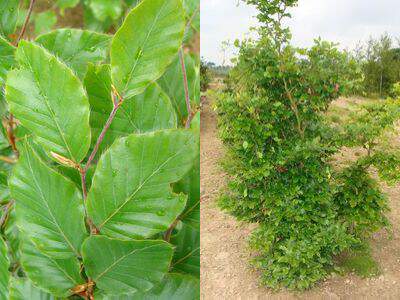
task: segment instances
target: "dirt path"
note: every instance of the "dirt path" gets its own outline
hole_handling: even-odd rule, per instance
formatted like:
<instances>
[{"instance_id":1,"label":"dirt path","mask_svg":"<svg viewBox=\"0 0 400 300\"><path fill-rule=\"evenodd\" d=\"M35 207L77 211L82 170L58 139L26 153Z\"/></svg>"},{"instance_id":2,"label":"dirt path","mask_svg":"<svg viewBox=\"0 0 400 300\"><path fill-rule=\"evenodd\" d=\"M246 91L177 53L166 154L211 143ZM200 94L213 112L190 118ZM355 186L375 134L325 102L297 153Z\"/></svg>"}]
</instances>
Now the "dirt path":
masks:
<instances>
[{"instance_id":1,"label":"dirt path","mask_svg":"<svg viewBox=\"0 0 400 300\"><path fill-rule=\"evenodd\" d=\"M251 226L237 222L234 218L225 214L218 209L216 202L219 189L224 185L224 175L218 165L218 161L222 155L222 146L217 136L215 115L211 109L208 99L204 104L202 115L201 134L201 288L201 299L207 300L228 299L232 300L241 299L362 299L400 299L400 187L384 188L390 198L391 212L388 217L393 225L393 239L388 238L386 232L380 232L375 235L372 242L373 255L382 269L382 275L377 278L363 279L350 275L344 277L334 276L325 281L311 291L299 294L285 292L273 293L268 289L258 286L258 274L249 268L248 260L250 256L247 246L246 239L251 231Z\"/></svg>"}]
</instances>

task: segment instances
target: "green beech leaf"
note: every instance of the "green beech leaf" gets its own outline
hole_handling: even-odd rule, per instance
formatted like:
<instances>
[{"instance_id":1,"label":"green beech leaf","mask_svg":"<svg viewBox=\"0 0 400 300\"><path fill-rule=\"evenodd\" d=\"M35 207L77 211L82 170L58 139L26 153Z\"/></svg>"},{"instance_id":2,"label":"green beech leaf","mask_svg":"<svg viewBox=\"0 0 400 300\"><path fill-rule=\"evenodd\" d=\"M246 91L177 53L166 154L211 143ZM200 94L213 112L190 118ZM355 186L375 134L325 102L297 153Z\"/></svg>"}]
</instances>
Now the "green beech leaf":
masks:
<instances>
[{"instance_id":1,"label":"green beech leaf","mask_svg":"<svg viewBox=\"0 0 400 300\"><path fill-rule=\"evenodd\" d=\"M18 17L18 14L19 0L1 0L0 3L0 34L7 38L12 34L14 33Z\"/></svg>"},{"instance_id":2,"label":"green beech leaf","mask_svg":"<svg viewBox=\"0 0 400 300\"><path fill-rule=\"evenodd\" d=\"M169 226L184 209L186 201L186 196L173 194L169 185L179 180L186 174L193 164L196 153L197 142L193 133L188 130L166 130L147 134L133 135L117 140L102 156L100 160L92 182L92 187L88 194L87 205L88 213L99 230L104 234L112 237L127 238L138 238L149 237L155 234L166 230Z\"/></svg>"},{"instance_id":3,"label":"green beech leaf","mask_svg":"<svg viewBox=\"0 0 400 300\"><path fill-rule=\"evenodd\" d=\"M38 35L51 30L56 23L57 22L57 18L56 14L52 11L47 11L40 13L36 14L34 18L35 28L35 34Z\"/></svg>"},{"instance_id":4,"label":"green beech leaf","mask_svg":"<svg viewBox=\"0 0 400 300\"><path fill-rule=\"evenodd\" d=\"M147 292L143 293L139 292L133 294L117 296L101 295L95 295L95 298L101 300L155 300L153 299L162 300L196 300L200 299L200 284L198 279L188 275L173 273L169 273L171 274L167 274L161 283L152 289Z\"/></svg>"},{"instance_id":5,"label":"green beech leaf","mask_svg":"<svg viewBox=\"0 0 400 300\"><path fill-rule=\"evenodd\" d=\"M198 156L191 170L186 174L184 178L174 185L174 191L178 193L183 193L189 196L188 198L185 210L181 215L180 219L194 227L200 229L200 209L199 211L200 203L200 156Z\"/></svg>"},{"instance_id":6,"label":"green beech leaf","mask_svg":"<svg viewBox=\"0 0 400 300\"><path fill-rule=\"evenodd\" d=\"M196 152L197 156L194 164L191 170L178 182L173 186L174 192L179 193L183 193L189 196L188 198L185 210L184 211L179 218L181 220L195 228L200 229L200 147L197 147ZM194 131L196 135L197 140L199 141L200 137L200 113L197 113L193 119L192 118L191 127ZM200 143L198 141L198 146Z\"/></svg>"},{"instance_id":7,"label":"green beech leaf","mask_svg":"<svg viewBox=\"0 0 400 300\"><path fill-rule=\"evenodd\" d=\"M61 9L72 8L76 6L81 1L79 0L57 0L57 6Z\"/></svg>"},{"instance_id":8,"label":"green beech leaf","mask_svg":"<svg viewBox=\"0 0 400 300\"><path fill-rule=\"evenodd\" d=\"M79 191L72 182L48 167L43 163L27 142L20 145L21 156L10 180L11 195L16 201L16 206L17 220L19 227L35 244L41 251L55 258L66 258L76 256L80 256L79 252L80 246L87 233L84 222L84 216L83 201Z\"/></svg>"},{"instance_id":9,"label":"green beech leaf","mask_svg":"<svg viewBox=\"0 0 400 300\"><path fill-rule=\"evenodd\" d=\"M7 299L8 295L8 287L10 279L9 265L10 263L8 259L7 252L7 248L6 244L2 238L0 238L0 299Z\"/></svg>"},{"instance_id":10,"label":"green beech leaf","mask_svg":"<svg viewBox=\"0 0 400 300\"><path fill-rule=\"evenodd\" d=\"M79 162L85 157L90 145L89 108L89 103L82 85L77 77L73 75L72 71L49 53L39 46L29 42L21 41L16 52L16 57L21 69L9 71L6 84L6 97L11 111L25 127L33 133L37 142L46 150L65 157L75 162Z\"/></svg>"},{"instance_id":11,"label":"green beech leaf","mask_svg":"<svg viewBox=\"0 0 400 300\"><path fill-rule=\"evenodd\" d=\"M66 297L71 295L71 289L78 285L82 285L85 281L80 274L80 265L79 260L75 257L71 257L67 259L55 259L42 253L25 237L22 239L21 260L21 264L24 271L32 282L43 290L54 295L62 297Z\"/></svg>"},{"instance_id":12,"label":"green beech leaf","mask_svg":"<svg viewBox=\"0 0 400 300\"><path fill-rule=\"evenodd\" d=\"M184 21L183 10L181 0L143 0L140 4L133 9L127 17L125 21L112 40L111 53L112 81L121 95L126 98L142 93L150 83L158 79L172 61L182 43L184 28Z\"/></svg>"},{"instance_id":13,"label":"green beech leaf","mask_svg":"<svg viewBox=\"0 0 400 300\"><path fill-rule=\"evenodd\" d=\"M179 56L176 56L176 58L158 82L170 98L176 111L181 124L184 124L188 115L187 112L182 68ZM185 54L184 57L189 89L189 95L192 106L196 106L199 105L200 89L200 80L198 60L195 56L189 54Z\"/></svg>"},{"instance_id":14,"label":"green beech leaf","mask_svg":"<svg viewBox=\"0 0 400 300\"><path fill-rule=\"evenodd\" d=\"M89 0L89 6L92 11L92 12L96 19L100 21L106 21L108 18L113 20L117 20L121 15L123 11L122 2L121 0Z\"/></svg>"},{"instance_id":15,"label":"green beech leaf","mask_svg":"<svg viewBox=\"0 0 400 300\"><path fill-rule=\"evenodd\" d=\"M100 148L100 152L107 148L116 138L128 135L134 133L144 133L164 129L177 128L176 114L168 97L155 82L153 83L141 94L125 100L105 136ZM111 87L110 66L106 65L98 66L90 65L85 78L85 84L89 97L91 108L91 114L90 119L93 137L98 137L104 126L112 110L113 106L111 98ZM95 143L95 139L93 139L93 144Z\"/></svg>"},{"instance_id":16,"label":"green beech leaf","mask_svg":"<svg viewBox=\"0 0 400 300\"><path fill-rule=\"evenodd\" d=\"M151 300L155 299L160 300L196 300L200 299L200 284L198 279L188 275L179 274L171 273L166 276L161 284L157 286L148 292L143 294L139 293L132 295L132 300Z\"/></svg>"},{"instance_id":17,"label":"green beech leaf","mask_svg":"<svg viewBox=\"0 0 400 300\"><path fill-rule=\"evenodd\" d=\"M174 255L172 266L172 270L179 272L188 273L196 276L196 277L200 276L200 229L189 224L182 222L177 230L179 230L177 234L172 236L171 242L176 248Z\"/></svg>"},{"instance_id":18,"label":"green beech leaf","mask_svg":"<svg viewBox=\"0 0 400 300\"><path fill-rule=\"evenodd\" d=\"M19 263L20 255L20 233L16 223L16 220L15 209L11 209L9 212L8 218L5 224L4 229L4 237L7 242L9 250L8 252L8 256L12 265L18 263Z\"/></svg>"},{"instance_id":19,"label":"green beech leaf","mask_svg":"<svg viewBox=\"0 0 400 300\"><path fill-rule=\"evenodd\" d=\"M0 203L2 203L6 202L9 198L10 195L8 185L8 174L4 172L0 172Z\"/></svg>"},{"instance_id":20,"label":"green beech leaf","mask_svg":"<svg viewBox=\"0 0 400 300\"><path fill-rule=\"evenodd\" d=\"M13 67L15 62L14 57L15 48L10 43L0 36L0 87L2 86L5 81L8 71Z\"/></svg>"},{"instance_id":21,"label":"green beech leaf","mask_svg":"<svg viewBox=\"0 0 400 300\"><path fill-rule=\"evenodd\" d=\"M131 293L137 291L144 292L151 289L155 285L159 284L168 270L172 256L173 250L169 244L163 241L153 241L149 240L137 241L123 241L109 238L102 236L90 236L84 243L82 247L83 260L87 274L91 277L99 289L114 295Z\"/></svg>"},{"instance_id":22,"label":"green beech leaf","mask_svg":"<svg viewBox=\"0 0 400 300\"><path fill-rule=\"evenodd\" d=\"M38 43L62 60L82 78L86 72L88 63L98 63L106 60L111 38L109 35L84 30L74 29L59 29L46 34L42 35L37 38L36 41Z\"/></svg>"},{"instance_id":23,"label":"green beech leaf","mask_svg":"<svg viewBox=\"0 0 400 300\"><path fill-rule=\"evenodd\" d=\"M59 298L57 298L39 289L32 284L32 282L25 278L12 278L10 286L10 296L9 300L28 300L26 299L33 300L62 300Z\"/></svg>"}]
</instances>

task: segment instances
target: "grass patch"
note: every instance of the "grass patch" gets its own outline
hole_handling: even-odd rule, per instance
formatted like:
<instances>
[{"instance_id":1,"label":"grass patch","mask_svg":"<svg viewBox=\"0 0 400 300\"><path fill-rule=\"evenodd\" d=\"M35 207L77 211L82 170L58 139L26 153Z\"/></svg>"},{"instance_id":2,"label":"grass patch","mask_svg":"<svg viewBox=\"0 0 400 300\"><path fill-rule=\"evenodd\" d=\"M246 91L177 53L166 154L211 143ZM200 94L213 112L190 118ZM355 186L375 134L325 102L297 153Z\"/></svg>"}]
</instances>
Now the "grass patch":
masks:
<instances>
[{"instance_id":1,"label":"grass patch","mask_svg":"<svg viewBox=\"0 0 400 300\"><path fill-rule=\"evenodd\" d=\"M373 277L381 274L381 270L380 267L373 257L372 258L371 250L368 245L364 245L359 249L357 249L343 253L339 259L338 265L340 269L341 269L343 273L353 273L363 278Z\"/></svg>"}]
</instances>

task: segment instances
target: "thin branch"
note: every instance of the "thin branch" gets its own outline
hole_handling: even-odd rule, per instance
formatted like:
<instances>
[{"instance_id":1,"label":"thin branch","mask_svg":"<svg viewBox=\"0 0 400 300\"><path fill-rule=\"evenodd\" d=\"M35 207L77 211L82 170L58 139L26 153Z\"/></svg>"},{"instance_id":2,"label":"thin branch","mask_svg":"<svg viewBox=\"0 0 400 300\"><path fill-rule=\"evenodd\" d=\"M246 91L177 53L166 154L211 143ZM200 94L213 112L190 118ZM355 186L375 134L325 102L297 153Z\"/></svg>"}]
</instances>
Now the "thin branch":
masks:
<instances>
[{"instance_id":1,"label":"thin branch","mask_svg":"<svg viewBox=\"0 0 400 300\"><path fill-rule=\"evenodd\" d=\"M192 118L192 112L190 103L190 99L188 83L186 68L184 58L183 49L181 48L179 52L179 57L181 65L183 77L183 83L185 94L185 100L188 114L188 118L185 125L185 128L189 128Z\"/></svg>"},{"instance_id":2,"label":"thin branch","mask_svg":"<svg viewBox=\"0 0 400 300\"><path fill-rule=\"evenodd\" d=\"M177 225L179 221L179 218L177 218L171 225L165 233L164 236L164 240L168 242L170 241L172 233L174 229Z\"/></svg>"},{"instance_id":3,"label":"thin branch","mask_svg":"<svg viewBox=\"0 0 400 300\"><path fill-rule=\"evenodd\" d=\"M82 168L79 170L81 175L81 179L82 191L84 200L86 200L87 196L86 178L86 172Z\"/></svg>"},{"instance_id":4,"label":"thin branch","mask_svg":"<svg viewBox=\"0 0 400 300\"><path fill-rule=\"evenodd\" d=\"M27 27L29 23L30 18L32 14L33 8L36 0L31 0L30 3L28 11L23 25L19 35L16 41L15 42L15 46L19 46L18 45L20 41L23 37L26 31Z\"/></svg>"},{"instance_id":5,"label":"thin branch","mask_svg":"<svg viewBox=\"0 0 400 300\"><path fill-rule=\"evenodd\" d=\"M111 96L113 103L113 108L96 142L95 146L90 155L85 166L84 167L80 167L79 172L80 170L82 190L84 201L86 201L87 197L87 187L86 180L87 172L94 159L103 140L114 119L116 114L124 99L120 96L117 91L113 87L113 93L112 91ZM89 217L86 211L86 205L85 207L85 211L87 222L89 226L91 234L97 234L100 232Z\"/></svg>"},{"instance_id":6,"label":"thin branch","mask_svg":"<svg viewBox=\"0 0 400 300\"><path fill-rule=\"evenodd\" d=\"M94 159L98 151L99 147L103 140L118 110L119 106L118 104L118 106L114 106L112 112L111 112L107 121L100 134L93 150L89 157L89 158L85 167L85 172L87 171Z\"/></svg>"}]
</instances>

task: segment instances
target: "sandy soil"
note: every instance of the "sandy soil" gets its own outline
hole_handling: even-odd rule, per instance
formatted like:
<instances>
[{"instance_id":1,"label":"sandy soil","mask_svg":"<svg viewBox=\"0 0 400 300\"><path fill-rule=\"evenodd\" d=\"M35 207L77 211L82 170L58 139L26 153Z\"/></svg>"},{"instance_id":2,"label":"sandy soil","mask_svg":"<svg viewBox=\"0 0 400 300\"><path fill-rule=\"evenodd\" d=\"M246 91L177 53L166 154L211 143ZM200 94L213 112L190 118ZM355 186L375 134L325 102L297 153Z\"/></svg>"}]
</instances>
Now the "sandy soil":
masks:
<instances>
[{"instance_id":1,"label":"sandy soil","mask_svg":"<svg viewBox=\"0 0 400 300\"><path fill-rule=\"evenodd\" d=\"M274 293L264 287L260 287L258 274L249 267L248 260L251 255L247 246L246 239L251 231L252 225L242 224L219 210L216 203L219 190L224 186L224 175L217 162L224 152L221 143L217 137L216 118L208 100L205 100L203 106L201 130L201 286L201 299L209 300L220 299L358 299L400 299L400 186L390 187L384 186L384 190L389 194L391 210L389 218L393 226L393 238L389 237L385 231L379 232L374 236L371 243L374 258L378 261L383 273L377 278L362 279L354 275L340 276L333 276L312 290L304 293L292 293L286 292ZM346 99L340 99L336 104L341 105L346 104Z\"/></svg>"}]
</instances>

